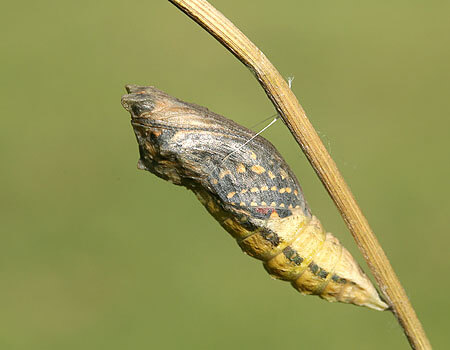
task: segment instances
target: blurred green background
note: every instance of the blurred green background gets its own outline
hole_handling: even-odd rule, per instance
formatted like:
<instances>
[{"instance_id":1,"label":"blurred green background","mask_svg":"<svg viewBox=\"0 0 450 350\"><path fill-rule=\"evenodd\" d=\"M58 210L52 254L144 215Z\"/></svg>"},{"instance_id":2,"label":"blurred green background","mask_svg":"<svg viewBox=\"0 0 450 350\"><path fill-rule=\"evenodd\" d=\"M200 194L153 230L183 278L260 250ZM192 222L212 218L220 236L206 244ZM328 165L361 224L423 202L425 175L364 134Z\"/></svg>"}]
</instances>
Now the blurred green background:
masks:
<instances>
[{"instance_id":1,"label":"blurred green background","mask_svg":"<svg viewBox=\"0 0 450 350\"><path fill-rule=\"evenodd\" d=\"M1 15L1 101L0 156L1 229L0 348L10 349L409 349L408 344L392 315L341 304L331 304L314 297L303 297L287 284L269 279L260 263L245 256L226 232L208 215L191 193L137 169L138 150L127 112L119 104L126 83L154 85L184 100L198 103L252 128L275 111L251 73L201 28L166 1L69 1L5 2ZM449 1L360 2L356 1L242 1L214 0L214 4L258 45L284 76L295 76L293 89L354 192L400 278L436 350L449 347L449 214L450 40ZM330 232L334 232L363 265L366 266L339 214L281 120L263 134L277 146L300 179L311 208ZM164 242L154 238L163 233Z\"/></svg>"}]
</instances>

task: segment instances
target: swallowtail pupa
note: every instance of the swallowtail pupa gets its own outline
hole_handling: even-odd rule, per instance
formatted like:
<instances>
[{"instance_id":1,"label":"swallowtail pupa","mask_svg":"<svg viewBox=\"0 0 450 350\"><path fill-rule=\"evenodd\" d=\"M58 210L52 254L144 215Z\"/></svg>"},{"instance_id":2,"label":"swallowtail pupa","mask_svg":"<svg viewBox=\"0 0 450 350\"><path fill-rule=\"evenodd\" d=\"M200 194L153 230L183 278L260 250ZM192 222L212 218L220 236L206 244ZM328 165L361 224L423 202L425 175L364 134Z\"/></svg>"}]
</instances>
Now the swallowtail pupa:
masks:
<instances>
[{"instance_id":1,"label":"swallowtail pupa","mask_svg":"<svg viewBox=\"0 0 450 350\"><path fill-rule=\"evenodd\" d=\"M270 142L246 128L201 106L181 101L153 87L127 85L127 94L122 97L122 105L131 115L131 122L138 142L140 157L137 168L151 172L159 177L192 190L209 212L235 239L245 253L263 262L264 267L272 277L290 282L300 293L315 295L332 302L336 301L363 306L377 310L386 310L389 306L382 301L376 289L351 255L332 234L326 233L318 219L310 212L297 179L282 157Z\"/></svg>"}]
</instances>

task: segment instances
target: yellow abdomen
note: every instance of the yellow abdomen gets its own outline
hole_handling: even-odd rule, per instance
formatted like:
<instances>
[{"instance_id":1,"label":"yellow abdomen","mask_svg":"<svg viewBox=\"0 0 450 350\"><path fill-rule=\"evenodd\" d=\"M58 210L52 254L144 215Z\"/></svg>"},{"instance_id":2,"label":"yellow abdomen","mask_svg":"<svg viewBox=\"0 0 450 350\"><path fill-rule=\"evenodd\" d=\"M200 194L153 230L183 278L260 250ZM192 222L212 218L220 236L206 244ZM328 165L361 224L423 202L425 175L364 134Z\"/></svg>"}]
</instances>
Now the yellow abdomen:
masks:
<instances>
[{"instance_id":1,"label":"yellow abdomen","mask_svg":"<svg viewBox=\"0 0 450 350\"><path fill-rule=\"evenodd\" d=\"M237 241L239 245L245 253L257 259L262 260L265 268L272 277L290 282L301 294L316 295L331 302L343 302L371 308L377 310L386 310L389 306L382 301L371 282L345 247L340 244L339 240L330 233L325 232L320 222L315 216L309 217L304 215L303 210L292 210L293 215L281 219L274 211L267 221L262 221L260 226L250 229L241 223L238 215L233 216L227 215L213 199L207 200L200 198L210 212ZM245 210L240 209L243 214Z\"/></svg>"}]
</instances>

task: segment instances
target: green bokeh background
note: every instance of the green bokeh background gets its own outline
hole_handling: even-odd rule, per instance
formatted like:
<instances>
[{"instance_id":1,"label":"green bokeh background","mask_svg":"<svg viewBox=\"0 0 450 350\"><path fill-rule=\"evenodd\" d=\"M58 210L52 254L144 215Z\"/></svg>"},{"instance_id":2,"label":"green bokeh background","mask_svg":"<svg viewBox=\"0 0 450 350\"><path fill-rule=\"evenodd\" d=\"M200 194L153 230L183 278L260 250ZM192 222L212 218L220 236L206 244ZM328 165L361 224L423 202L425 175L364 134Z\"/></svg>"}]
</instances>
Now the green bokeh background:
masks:
<instances>
[{"instance_id":1,"label":"green bokeh background","mask_svg":"<svg viewBox=\"0 0 450 350\"><path fill-rule=\"evenodd\" d=\"M207 214L191 193L136 169L137 148L127 112L119 104L126 83L154 85L184 100L198 103L252 128L275 111L251 73L201 28L166 1L91 1L63 2L46 0L3 3L1 16L1 51L0 206L0 349L408 349L408 345L393 315L340 304L332 304L296 293L288 284L270 279L258 262L245 256L224 230ZM450 21L450 3L445 1L360 2L356 1L240 1L216 0L211 2L241 28L264 52L284 76L295 76L293 89L354 192L400 278L436 349L449 348L449 233ZM300 179L311 208L330 232L334 232L364 266L363 260L329 197L281 121L263 134L277 146Z\"/></svg>"}]
</instances>

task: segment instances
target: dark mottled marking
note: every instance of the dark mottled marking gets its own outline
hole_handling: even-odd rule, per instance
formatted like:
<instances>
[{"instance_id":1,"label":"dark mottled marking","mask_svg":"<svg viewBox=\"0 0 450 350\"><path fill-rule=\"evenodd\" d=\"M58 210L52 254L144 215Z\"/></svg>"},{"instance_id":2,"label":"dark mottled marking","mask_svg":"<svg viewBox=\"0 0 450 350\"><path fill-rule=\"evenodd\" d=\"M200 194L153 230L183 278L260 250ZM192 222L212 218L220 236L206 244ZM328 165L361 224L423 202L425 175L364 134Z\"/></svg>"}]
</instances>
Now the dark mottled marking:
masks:
<instances>
[{"instance_id":1,"label":"dark mottled marking","mask_svg":"<svg viewBox=\"0 0 450 350\"><path fill-rule=\"evenodd\" d=\"M152 108L149 106L144 105L146 104L133 104L131 107L132 110L134 114L139 115L147 111L151 111Z\"/></svg>"},{"instance_id":2,"label":"dark mottled marking","mask_svg":"<svg viewBox=\"0 0 450 350\"><path fill-rule=\"evenodd\" d=\"M256 226L250 219L249 221L249 217L243 215L240 219L240 225L245 229L250 232L255 232L253 231L257 230L258 226Z\"/></svg>"},{"instance_id":3,"label":"dark mottled marking","mask_svg":"<svg viewBox=\"0 0 450 350\"><path fill-rule=\"evenodd\" d=\"M292 214L291 210L287 209L281 209L277 208L276 211L280 218L284 218L292 215Z\"/></svg>"},{"instance_id":4,"label":"dark mottled marking","mask_svg":"<svg viewBox=\"0 0 450 350\"><path fill-rule=\"evenodd\" d=\"M344 278L342 278L335 274L333 274L332 277L332 281L339 284L344 284L348 281Z\"/></svg>"},{"instance_id":5,"label":"dark mottled marking","mask_svg":"<svg viewBox=\"0 0 450 350\"><path fill-rule=\"evenodd\" d=\"M313 274L321 278L325 279L329 274L329 272L328 272L313 262L311 262L309 266L309 268Z\"/></svg>"},{"instance_id":6,"label":"dark mottled marking","mask_svg":"<svg viewBox=\"0 0 450 350\"><path fill-rule=\"evenodd\" d=\"M259 233L264 239L270 242L273 246L277 246L279 245L281 241L278 235L274 232L269 230L266 230Z\"/></svg>"},{"instance_id":7,"label":"dark mottled marking","mask_svg":"<svg viewBox=\"0 0 450 350\"><path fill-rule=\"evenodd\" d=\"M304 259L298 254L298 252L289 246L283 250L283 253L288 260L292 262L296 265L301 265Z\"/></svg>"},{"instance_id":8,"label":"dark mottled marking","mask_svg":"<svg viewBox=\"0 0 450 350\"><path fill-rule=\"evenodd\" d=\"M329 274L330 273L325 270L321 268L320 269L318 275L321 278L326 279Z\"/></svg>"},{"instance_id":9,"label":"dark mottled marking","mask_svg":"<svg viewBox=\"0 0 450 350\"><path fill-rule=\"evenodd\" d=\"M311 262L308 267L309 267L309 268L314 275L316 275L319 269L319 266L313 262Z\"/></svg>"},{"instance_id":10,"label":"dark mottled marking","mask_svg":"<svg viewBox=\"0 0 450 350\"><path fill-rule=\"evenodd\" d=\"M310 214L303 196L301 196L301 189L297 181L286 164L281 164L277 154L274 153L268 154L265 147L261 147L252 141L252 147L246 146L239 152L233 153L232 156L222 161L229 153L224 153L219 156L220 152L227 152L225 148L214 148L216 158L213 157L211 163L207 165L205 170L209 173L209 185L212 192L216 193L226 202L244 202L249 206L252 201L259 204L264 202L269 204L273 202L278 204L282 203L286 206L285 210L281 209L277 211L280 218L284 218L293 214L287 208L299 206L308 217ZM278 173L274 178L270 178L266 171L260 174L250 170L253 167L263 167L266 169L272 169L275 174L281 169L287 176L283 180ZM230 144L230 139L226 137L218 137L217 144ZM257 154L258 162L248 158L248 153L249 149ZM220 178L220 174L228 169L232 174ZM231 199L226 196L231 192L236 192L236 196ZM263 219L260 214L252 210L252 214L256 214L255 218ZM278 191L283 188L288 188L291 190L281 193ZM218 179L218 183L212 183L211 178ZM197 144L200 146L203 140L196 140ZM281 166L276 170L274 170L274 164ZM251 188L257 188L258 191L251 192ZM272 186L278 189L276 191L271 191ZM295 196L294 191L300 194L300 196ZM245 172L238 170L246 168ZM260 189L268 187L265 191ZM242 145L236 145L236 149ZM245 193L240 192L247 189Z\"/></svg>"}]
</instances>

